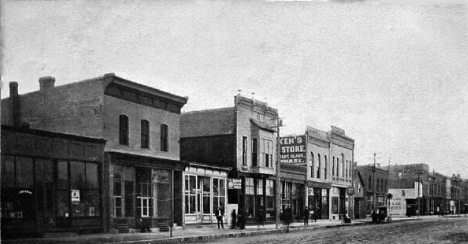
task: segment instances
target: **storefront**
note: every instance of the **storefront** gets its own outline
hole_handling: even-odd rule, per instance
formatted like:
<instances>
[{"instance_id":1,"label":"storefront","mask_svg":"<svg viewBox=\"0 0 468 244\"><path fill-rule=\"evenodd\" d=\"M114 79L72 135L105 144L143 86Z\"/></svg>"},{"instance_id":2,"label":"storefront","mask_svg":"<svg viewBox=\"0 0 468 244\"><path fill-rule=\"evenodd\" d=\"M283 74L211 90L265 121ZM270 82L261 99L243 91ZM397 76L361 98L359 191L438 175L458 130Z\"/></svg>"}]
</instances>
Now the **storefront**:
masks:
<instances>
[{"instance_id":1,"label":"storefront","mask_svg":"<svg viewBox=\"0 0 468 244\"><path fill-rule=\"evenodd\" d=\"M216 223L215 209L219 206L225 214L226 217L228 216L227 199L227 173L232 169L228 167L212 166L204 164L190 162L188 167L185 169L184 198L184 216L185 224L195 224ZM228 219L224 218L225 223Z\"/></svg>"},{"instance_id":2,"label":"storefront","mask_svg":"<svg viewBox=\"0 0 468 244\"><path fill-rule=\"evenodd\" d=\"M106 160L112 162L110 166L110 192L111 198L110 205L111 227L117 229L122 232L126 232L130 229L139 229L141 222L151 228L159 228L159 231L168 230L169 226L175 224L181 226L183 225L183 203L183 182L182 180L183 172L188 164L180 161L156 158L112 152L106 153Z\"/></svg>"},{"instance_id":3,"label":"storefront","mask_svg":"<svg viewBox=\"0 0 468 244\"><path fill-rule=\"evenodd\" d=\"M349 198L346 193L347 188L341 187L337 187L333 186L331 189L330 198L331 196L331 215L332 219L341 219L347 210L349 205Z\"/></svg>"},{"instance_id":4,"label":"storefront","mask_svg":"<svg viewBox=\"0 0 468 244\"><path fill-rule=\"evenodd\" d=\"M330 187L331 187L329 183L324 183L314 182L308 181L308 208L312 211L314 211L314 215L313 218L322 219L329 219L329 197Z\"/></svg>"},{"instance_id":5,"label":"storefront","mask_svg":"<svg viewBox=\"0 0 468 244\"><path fill-rule=\"evenodd\" d=\"M104 214L102 204L101 181L102 177L104 140L95 139L27 129L20 129L2 125L2 181L1 204L2 237L6 238L19 236L24 237L29 234L40 235L46 232L62 230L81 232L94 232L105 231Z\"/></svg>"},{"instance_id":6,"label":"storefront","mask_svg":"<svg viewBox=\"0 0 468 244\"><path fill-rule=\"evenodd\" d=\"M257 223L260 218L262 218L267 221L273 221L275 217L275 179L272 177L258 177L258 176L254 179L255 175L250 175L253 177L241 177L244 191L240 194L239 209L239 213L244 214L246 218L246 223L249 224Z\"/></svg>"}]
</instances>

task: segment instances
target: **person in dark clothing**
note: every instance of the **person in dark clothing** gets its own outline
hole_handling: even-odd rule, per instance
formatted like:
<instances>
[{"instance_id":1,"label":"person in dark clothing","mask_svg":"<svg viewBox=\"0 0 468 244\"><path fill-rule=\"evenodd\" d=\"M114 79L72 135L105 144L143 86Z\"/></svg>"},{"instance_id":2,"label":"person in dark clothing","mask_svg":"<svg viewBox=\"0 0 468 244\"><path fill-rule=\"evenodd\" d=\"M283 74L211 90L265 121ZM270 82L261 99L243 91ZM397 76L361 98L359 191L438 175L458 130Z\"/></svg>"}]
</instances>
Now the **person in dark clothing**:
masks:
<instances>
[{"instance_id":1,"label":"person in dark clothing","mask_svg":"<svg viewBox=\"0 0 468 244\"><path fill-rule=\"evenodd\" d=\"M291 224L292 218L292 212L290 207L289 206L285 209L284 214L284 216L285 224L289 226L290 222Z\"/></svg>"},{"instance_id":2,"label":"person in dark clothing","mask_svg":"<svg viewBox=\"0 0 468 244\"><path fill-rule=\"evenodd\" d=\"M240 230L245 229L245 213L242 208L241 210L240 208L238 215L238 221L237 223Z\"/></svg>"},{"instance_id":3,"label":"person in dark clothing","mask_svg":"<svg viewBox=\"0 0 468 244\"><path fill-rule=\"evenodd\" d=\"M260 225L264 226L264 214L263 209L259 208L257 211L256 216L257 214L258 228L260 228Z\"/></svg>"},{"instance_id":4,"label":"person in dark clothing","mask_svg":"<svg viewBox=\"0 0 468 244\"><path fill-rule=\"evenodd\" d=\"M231 229L236 229L237 223L237 216L235 208L231 214Z\"/></svg>"},{"instance_id":5,"label":"person in dark clothing","mask_svg":"<svg viewBox=\"0 0 468 244\"><path fill-rule=\"evenodd\" d=\"M151 232L149 225L144 221L141 219L139 219L138 222L138 224L140 228L140 233L149 232Z\"/></svg>"},{"instance_id":6,"label":"person in dark clothing","mask_svg":"<svg viewBox=\"0 0 468 244\"><path fill-rule=\"evenodd\" d=\"M344 217L344 223L351 223L351 220L346 210Z\"/></svg>"},{"instance_id":7,"label":"person in dark clothing","mask_svg":"<svg viewBox=\"0 0 468 244\"><path fill-rule=\"evenodd\" d=\"M222 229L224 229L223 222L223 218L224 214L221 208L218 207L215 212L215 213L217 220L218 226L218 228L219 230L221 225Z\"/></svg>"},{"instance_id":8,"label":"person in dark clothing","mask_svg":"<svg viewBox=\"0 0 468 244\"><path fill-rule=\"evenodd\" d=\"M304 214L303 212L304 218L304 226L308 226L310 214L308 207L306 206L304 210Z\"/></svg>"}]
</instances>

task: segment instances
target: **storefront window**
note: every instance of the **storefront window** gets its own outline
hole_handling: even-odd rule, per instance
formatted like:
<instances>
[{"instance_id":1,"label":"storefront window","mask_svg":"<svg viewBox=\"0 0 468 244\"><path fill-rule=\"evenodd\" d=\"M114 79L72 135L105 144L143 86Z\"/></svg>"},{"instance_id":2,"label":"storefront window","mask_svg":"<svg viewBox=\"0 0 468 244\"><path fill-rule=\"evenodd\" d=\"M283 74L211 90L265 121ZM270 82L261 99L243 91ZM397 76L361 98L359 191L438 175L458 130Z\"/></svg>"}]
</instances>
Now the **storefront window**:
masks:
<instances>
[{"instance_id":1,"label":"storefront window","mask_svg":"<svg viewBox=\"0 0 468 244\"><path fill-rule=\"evenodd\" d=\"M131 167L127 167L114 165L113 167L114 181L114 211L115 217L134 217L134 212L133 208L134 204L134 194L135 187L134 183L135 177L135 169Z\"/></svg>"},{"instance_id":2,"label":"storefront window","mask_svg":"<svg viewBox=\"0 0 468 244\"><path fill-rule=\"evenodd\" d=\"M69 166L70 170L70 180L71 202L72 203L71 207L72 213L74 217L88 217L99 216L99 200L98 187L94 180L97 179L98 172L97 171L97 165L93 163L86 163L82 162L72 161ZM91 179L91 182L87 183L87 179Z\"/></svg>"},{"instance_id":3,"label":"storefront window","mask_svg":"<svg viewBox=\"0 0 468 244\"><path fill-rule=\"evenodd\" d=\"M170 218L171 208L172 193L171 190L171 179L170 172L172 171L166 170L158 170L152 169L153 193L153 206L154 212L152 216L162 218Z\"/></svg>"},{"instance_id":4,"label":"storefront window","mask_svg":"<svg viewBox=\"0 0 468 244\"><path fill-rule=\"evenodd\" d=\"M274 188L275 190L275 185L273 180L266 180L265 190L266 192L266 211L267 209L266 217L270 216L275 216L274 210L275 202L275 196L274 198L275 193Z\"/></svg>"},{"instance_id":5,"label":"storefront window","mask_svg":"<svg viewBox=\"0 0 468 244\"><path fill-rule=\"evenodd\" d=\"M247 217L251 218L254 217L255 217L254 212L254 206L255 202L254 197L255 192L254 191L255 187L254 186L254 179L252 178L245 178L246 198L246 205Z\"/></svg>"},{"instance_id":6,"label":"storefront window","mask_svg":"<svg viewBox=\"0 0 468 244\"><path fill-rule=\"evenodd\" d=\"M215 178L213 178L213 186L217 185L216 189L214 186L213 189L213 209L215 209L218 207L225 209L225 200L226 196L225 189L225 179Z\"/></svg>"},{"instance_id":7,"label":"storefront window","mask_svg":"<svg viewBox=\"0 0 468 244\"><path fill-rule=\"evenodd\" d=\"M151 191L152 193L151 186L151 171L145 168L137 168L137 187L136 191L137 197L137 214L141 217L150 217L152 212L152 196Z\"/></svg>"},{"instance_id":8,"label":"storefront window","mask_svg":"<svg viewBox=\"0 0 468 244\"><path fill-rule=\"evenodd\" d=\"M194 175L186 175L185 178L185 213L188 214L194 214L196 209L196 199L197 193L196 182L196 178L198 178Z\"/></svg>"}]
</instances>

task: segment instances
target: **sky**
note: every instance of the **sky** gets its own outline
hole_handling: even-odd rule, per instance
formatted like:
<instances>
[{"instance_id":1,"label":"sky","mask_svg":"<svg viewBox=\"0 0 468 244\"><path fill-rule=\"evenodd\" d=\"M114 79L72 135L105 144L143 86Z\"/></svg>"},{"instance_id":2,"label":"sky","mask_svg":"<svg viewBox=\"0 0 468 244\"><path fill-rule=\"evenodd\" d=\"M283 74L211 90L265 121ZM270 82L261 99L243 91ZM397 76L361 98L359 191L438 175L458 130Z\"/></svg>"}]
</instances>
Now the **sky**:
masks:
<instances>
[{"instance_id":1,"label":"sky","mask_svg":"<svg viewBox=\"0 0 468 244\"><path fill-rule=\"evenodd\" d=\"M459 0L444 1L440 0L371 0L314 0L309 1L4 1L1 6L2 34L2 99L9 96L9 81L18 81L20 94L39 90L38 78L49 75L56 77L56 86L103 75L109 73L181 96L188 96L189 100L183 111L189 111L233 106L236 94L263 101L279 111L285 126L281 128L281 135L304 134L307 125L328 132L332 125L344 129L347 135L355 140L355 160L360 164L373 163L373 154L377 152L377 163L386 164L427 163L431 169L446 175L458 174L468 179L468 15L466 2Z\"/></svg>"}]
</instances>

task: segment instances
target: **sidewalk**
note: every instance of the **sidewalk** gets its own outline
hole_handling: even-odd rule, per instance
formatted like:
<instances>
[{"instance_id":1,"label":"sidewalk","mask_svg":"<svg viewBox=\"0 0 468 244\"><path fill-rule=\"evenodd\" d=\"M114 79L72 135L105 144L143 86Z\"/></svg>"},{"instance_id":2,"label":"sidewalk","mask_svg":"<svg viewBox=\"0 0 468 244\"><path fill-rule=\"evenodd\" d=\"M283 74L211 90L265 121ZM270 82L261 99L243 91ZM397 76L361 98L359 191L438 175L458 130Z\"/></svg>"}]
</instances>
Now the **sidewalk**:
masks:
<instances>
[{"instance_id":1,"label":"sidewalk","mask_svg":"<svg viewBox=\"0 0 468 244\"><path fill-rule=\"evenodd\" d=\"M235 237L253 235L260 235L272 233L279 233L287 231L287 226L281 224L277 230L275 223L262 226L246 226L245 230L231 229L216 229L215 225L199 228L187 228L184 230L179 227L174 230L171 238L169 232L118 234L103 233L99 234L80 235L60 237L25 239L3 240L1 241L6 244L20 244L33 243L42 244L51 243L56 244L60 243L75 244L108 243L127 243L138 244L161 243L177 243L190 240L193 241L207 239L215 239L229 237ZM360 219L352 220L352 224L344 224L338 220L319 220L316 222L310 221L308 226L304 226L302 222L298 222L292 223L289 227L289 231L295 231L309 229L329 228L356 225L361 225L372 224L370 218L365 219ZM394 217L392 222L405 221L416 221L421 219L434 218L443 218L438 216L417 216L415 217Z\"/></svg>"}]
</instances>

